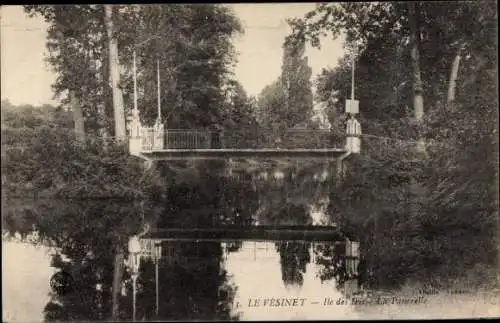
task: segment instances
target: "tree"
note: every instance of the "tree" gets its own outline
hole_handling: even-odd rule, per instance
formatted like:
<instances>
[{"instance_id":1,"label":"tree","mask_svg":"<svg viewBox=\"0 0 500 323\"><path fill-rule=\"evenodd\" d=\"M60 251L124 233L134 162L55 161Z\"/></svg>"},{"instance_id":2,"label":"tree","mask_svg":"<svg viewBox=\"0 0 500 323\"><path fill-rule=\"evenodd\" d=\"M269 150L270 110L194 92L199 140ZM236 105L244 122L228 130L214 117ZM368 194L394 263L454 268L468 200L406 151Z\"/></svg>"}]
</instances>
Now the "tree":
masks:
<instances>
[{"instance_id":1,"label":"tree","mask_svg":"<svg viewBox=\"0 0 500 323\"><path fill-rule=\"evenodd\" d=\"M418 122L422 121L424 112L423 93L423 89L421 77L420 62L421 50L420 27L420 21L419 17L420 13L418 3L413 2L408 4L408 13L410 29L411 54L413 70L413 101L414 117Z\"/></svg>"},{"instance_id":2,"label":"tree","mask_svg":"<svg viewBox=\"0 0 500 323\"><path fill-rule=\"evenodd\" d=\"M85 140L85 127L83 113L82 108L79 101L77 100L73 91L71 91L69 95L70 97L71 107L74 123L74 127L76 136L79 141L84 142Z\"/></svg>"},{"instance_id":3,"label":"tree","mask_svg":"<svg viewBox=\"0 0 500 323\"><path fill-rule=\"evenodd\" d=\"M285 110L280 119L285 122L287 128L291 128L301 122L307 122L312 116L313 98L310 79L312 74L312 69L308 66L307 57L303 57L305 50L305 42L292 45L288 43L284 43L283 48L284 51L283 58L281 80L285 93Z\"/></svg>"},{"instance_id":4,"label":"tree","mask_svg":"<svg viewBox=\"0 0 500 323\"><path fill-rule=\"evenodd\" d=\"M287 129L295 126L301 123L305 123L309 124L312 116L313 104L313 98L310 78L313 70L308 66L307 57L303 57L305 50L305 43L289 43L285 42L283 45L283 52L282 71L280 77L274 82L263 89L258 97L257 107L259 123L268 129L273 125L277 125L281 124L281 128Z\"/></svg>"},{"instance_id":5,"label":"tree","mask_svg":"<svg viewBox=\"0 0 500 323\"><path fill-rule=\"evenodd\" d=\"M375 150L376 139L363 139L364 155L351 159L350 172L338 191L331 195L330 209L335 219L354 232L362 230L370 234L363 236L362 244L370 247L365 253L376 256L369 260L378 278L386 278L385 285L399 284L412 277L429 280L436 284L445 284L448 278L461 277L475 265L491 266L498 257L495 237L490 228L497 228L498 215L491 185L498 174L493 164L496 160L494 144L495 140L488 134L497 132L496 109L492 107L497 101L487 89L494 92L496 73L484 58L493 55L496 14L486 2L461 2L444 6L436 3L427 2L418 4L417 10L410 12L411 7L401 3L382 3L322 4L302 18L291 21L294 31L288 41L307 39L319 46L319 37L330 31L335 37L343 28L349 41L359 40L361 44L357 68L358 90L361 103L361 121L367 133L407 139L426 138L429 156L414 156L407 148L385 145L382 150ZM339 100L329 104L341 111L343 98L347 97L350 81L347 62L340 62L340 66L332 71L324 71L319 81L318 95L325 101L334 92ZM426 98L426 117L417 125L411 121L411 115L406 107L415 101L417 117L421 115L419 95L422 90ZM383 271L391 263L402 264L390 273ZM486 247L479 258L476 254L479 244ZM416 66L417 60L421 68L408 70L406 66ZM370 205L369 215L361 205ZM472 213L483 221L474 221L471 217ZM465 261L460 264L459 254L464 255ZM419 187L409 185L412 178ZM461 235L463 243L457 241L456 235ZM478 205L465 201L480 201ZM479 125L472 129L471 122ZM397 248L391 244L398 240ZM478 196L479 191L488 193Z\"/></svg>"},{"instance_id":6,"label":"tree","mask_svg":"<svg viewBox=\"0 0 500 323\"><path fill-rule=\"evenodd\" d=\"M136 49L138 70L139 108L147 123L156 117L156 59L160 60L160 70L162 89L162 113L173 128L194 127L208 127L221 122L219 107L223 99L222 86L229 77L229 66L235 56L231 41L233 34L241 31L241 26L230 10L221 5L179 5L173 6L151 5L134 6L115 6L118 15L115 22L117 34L119 61L126 71L120 85L123 90L125 106L129 111L132 105L132 50L140 43L149 40ZM49 62L59 76L53 87L57 96L64 94L66 90L74 90L76 96L84 106L84 113L88 130L92 130L96 123L106 126L109 133L113 129L111 121L112 113L111 89L108 82L109 68L103 5L57 6L26 6L26 11L32 15L39 14L51 25L48 36Z\"/></svg>"},{"instance_id":7,"label":"tree","mask_svg":"<svg viewBox=\"0 0 500 323\"><path fill-rule=\"evenodd\" d=\"M112 114L112 102L109 95L111 91L108 80L108 73L109 69L104 18L104 7L100 5L66 5L62 6L46 5L25 5L25 11L31 16L38 15L45 19L49 26L46 45L49 53L47 60L57 75L56 82L52 85L55 97L63 97L62 104L70 103L69 93L73 93L75 98L82 106L86 131L92 135L99 134L106 137L113 131Z\"/></svg>"},{"instance_id":8,"label":"tree","mask_svg":"<svg viewBox=\"0 0 500 323\"><path fill-rule=\"evenodd\" d=\"M224 122L225 126L232 130L236 130L239 128L244 127L248 128L252 126L255 126L256 122L254 114L254 106L240 82L233 80L228 80L225 90L226 106Z\"/></svg>"},{"instance_id":9,"label":"tree","mask_svg":"<svg viewBox=\"0 0 500 323\"><path fill-rule=\"evenodd\" d=\"M258 112L258 116L259 124L266 128L270 128L272 124L275 124L279 122L281 116L285 115L284 107L285 109L286 99L284 87L281 80L277 80L270 85L266 86L261 92L258 97L257 106Z\"/></svg>"},{"instance_id":10,"label":"tree","mask_svg":"<svg viewBox=\"0 0 500 323\"><path fill-rule=\"evenodd\" d=\"M115 15L119 12L111 5L104 5L104 11L108 46L109 62L109 80L112 88L113 100L113 113L115 129L115 137L121 141L126 141L126 135L125 116L123 102L123 95L121 89L119 88L120 80L120 66L116 31L114 25Z\"/></svg>"},{"instance_id":11,"label":"tree","mask_svg":"<svg viewBox=\"0 0 500 323\"><path fill-rule=\"evenodd\" d=\"M132 52L136 44L143 42L141 46L136 48L138 73L139 109L146 122L152 122L156 117L156 88L156 61L159 60L162 89L161 98L162 114L170 128L209 128L222 123L223 117L221 113L224 100L224 86L230 79L230 65L234 58L234 49L231 43L232 36L242 30L239 22L229 9L220 5L178 5L172 6L156 5L124 6L121 13L120 36L120 61L128 68L123 80L126 106L132 107Z\"/></svg>"}]
</instances>

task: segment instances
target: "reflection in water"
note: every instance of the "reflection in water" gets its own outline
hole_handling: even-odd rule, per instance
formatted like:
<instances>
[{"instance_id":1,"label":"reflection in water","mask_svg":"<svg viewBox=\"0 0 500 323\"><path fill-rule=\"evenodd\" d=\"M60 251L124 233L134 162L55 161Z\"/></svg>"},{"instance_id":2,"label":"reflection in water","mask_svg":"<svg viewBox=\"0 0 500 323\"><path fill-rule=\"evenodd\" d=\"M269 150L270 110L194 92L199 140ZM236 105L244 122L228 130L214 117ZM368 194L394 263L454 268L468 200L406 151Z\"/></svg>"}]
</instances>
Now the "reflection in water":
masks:
<instances>
[{"instance_id":1,"label":"reflection in water","mask_svg":"<svg viewBox=\"0 0 500 323\"><path fill-rule=\"evenodd\" d=\"M371 312L380 314L375 318L388 318L380 308L366 307L339 306L334 303L348 295L343 291L355 277L361 285L369 287L373 285L372 271L374 263L367 263L361 258L358 277L352 276L347 269L345 258L346 246L341 243L309 243L280 241L263 244L245 241L230 242L172 243L169 254L165 245L163 261L159 267L159 316L155 312L156 297L155 266L150 260L143 260L138 284L137 305L137 318L149 320L204 320L313 319L352 318ZM204 175L195 184L178 183L169 188L165 211L156 223L158 227L206 227L229 224L247 226L257 223L265 225L313 225L328 217L320 214L328 197L328 186L322 185L321 178L309 175L314 172L297 171L288 173L276 183L225 181ZM63 270L75 277L73 290L65 294L53 295L43 311L47 321L107 320L111 313L111 295L113 260L109 231L105 225L101 227L95 226L77 236L61 237L61 254L53 257L52 266L58 270ZM46 212L58 212L62 221L69 212L85 215L89 222L95 221L104 213L109 214L111 221L120 221L124 212L136 212L128 205L120 206L113 202L63 204L54 200ZM291 309L287 307L248 307L249 299L300 297L323 304L332 302L333 306L308 306ZM461 316L477 315L476 305L484 307L479 313L488 313L491 303L479 304L468 301L468 307L452 305L442 309L435 307L433 312L421 307L405 318L414 318L437 313L436 317L448 317L459 308L464 309ZM124 276L123 292L120 302L120 320L129 320L132 316L132 301L130 276L127 272ZM392 308L393 317L411 312L407 307ZM45 223L49 228L57 223ZM98 241L89 240L90 236Z\"/></svg>"},{"instance_id":2,"label":"reflection in water","mask_svg":"<svg viewBox=\"0 0 500 323\"><path fill-rule=\"evenodd\" d=\"M100 263L93 259L85 258L78 262L74 261L64 261L60 254L55 254L52 258L52 267L56 268L61 272L69 273L73 278L71 287L68 292L62 292L56 293L54 290L50 301L44 308L45 320L49 321L58 320L101 320L107 316L105 303L109 303L110 295L110 291L106 290L100 291L99 287L103 278L108 280L112 277L102 277L102 271L98 267Z\"/></svg>"},{"instance_id":3,"label":"reflection in water","mask_svg":"<svg viewBox=\"0 0 500 323\"><path fill-rule=\"evenodd\" d=\"M221 244L216 242L206 242L202 243L169 243L169 249L175 252L168 252L159 269L159 319L172 320L223 320L236 319L231 315L229 306L234 295L234 287L228 281L226 272L223 266L223 255ZM142 266L138 282L137 317L148 320L156 318L155 311L156 298L155 291L155 273L154 264L150 261L145 261ZM129 281L125 304L133 304L130 293L131 285ZM131 311L125 314L124 319L132 316ZM130 305L124 307L130 310Z\"/></svg>"},{"instance_id":4,"label":"reflection in water","mask_svg":"<svg viewBox=\"0 0 500 323\"><path fill-rule=\"evenodd\" d=\"M239 303L240 307L232 309L240 314L240 320L281 320L310 319L348 319L356 318L357 314L349 306L324 306L325 298L329 297L335 301L343 296L337 289L336 280L328 280L322 281L317 277L322 267L313 261L313 250L317 246L311 246L307 251L311 256L311 260L305 264L305 270L301 273L302 279L301 285L296 284L288 285L282 278L281 262L282 258L272 242L244 242L241 251L229 255L226 264L227 271L231 274L232 280L238 287L233 303ZM285 298L289 299L300 298L306 298L304 306L269 306L269 300L265 307L262 302L271 298ZM253 302L256 298L261 300L261 307L249 306L249 302Z\"/></svg>"},{"instance_id":5,"label":"reflection in water","mask_svg":"<svg viewBox=\"0 0 500 323\"><path fill-rule=\"evenodd\" d=\"M309 251L311 244L299 242L281 241L276 243L276 248L280 256L280 262L283 282L287 285L296 285L301 286L303 283L303 275L306 271L306 266L310 261L310 256ZM269 215L268 218L274 224L311 225L313 221L312 217L309 214L309 210L303 205L298 205L288 204L276 214Z\"/></svg>"},{"instance_id":6,"label":"reflection in water","mask_svg":"<svg viewBox=\"0 0 500 323\"><path fill-rule=\"evenodd\" d=\"M20 239L6 239L2 238L2 284L2 322L12 322L16 321L25 322L35 322L43 320L43 309L49 299L48 294L50 290L49 281L50 277L54 274L54 269L50 267L50 249L42 246L36 246L18 240Z\"/></svg>"},{"instance_id":7,"label":"reflection in water","mask_svg":"<svg viewBox=\"0 0 500 323\"><path fill-rule=\"evenodd\" d=\"M276 243L280 258L280 262L283 282L287 285L293 285L293 284L301 286L303 283L303 275L306 271L306 266L310 261L310 256L309 251L311 244L309 243L306 244L298 242L279 242Z\"/></svg>"},{"instance_id":8,"label":"reflection in water","mask_svg":"<svg viewBox=\"0 0 500 323\"><path fill-rule=\"evenodd\" d=\"M159 316L155 312L156 297L155 280L155 266L150 259L143 259L138 283L137 304L137 318L148 320L156 319L167 320L219 320L250 319L262 317L266 311L249 308L242 305L253 297L307 297L303 295L307 295L322 302L325 295L342 296L335 288L340 285L334 280L340 277L334 274L343 272L341 263L332 263L333 259L339 260L341 256L327 257L328 250L334 249L330 243L315 244L314 249L309 242L276 242L279 248L272 248L272 242L266 243L243 242L226 244L218 242L171 242L164 244L162 260L159 267ZM95 288L98 283L96 268L91 262L85 261L79 266L61 261L60 257L55 256L53 264L79 278L72 292L66 295L56 295L45 309L45 320L99 320L103 318L102 305L98 300L109 303L109 292L100 292ZM121 319L130 319L132 299L130 277L125 274L124 295L121 300ZM284 308L276 308L268 315L278 315ZM292 310L306 316L306 308ZM311 263L311 255L314 251L316 263ZM234 308L235 302L240 302L243 307ZM255 272L247 272L253 268Z\"/></svg>"},{"instance_id":9,"label":"reflection in water","mask_svg":"<svg viewBox=\"0 0 500 323\"><path fill-rule=\"evenodd\" d=\"M308 279L318 283L334 277L325 275L320 280L315 276L322 272L317 265L327 268L337 268L331 262L339 259L326 256L319 262L323 253L313 250L310 243L282 241L272 242L268 251L276 259L266 271L279 274L255 284L256 279L264 275L261 271L243 279L238 279L237 271L260 263L255 257L240 261L236 268L234 262L238 255L245 254L245 241L227 243L215 242L192 243L170 242L163 248L165 253L159 268L159 312L156 316L156 294L155 265L151 260L142 260L137 287L137 318L148 320L156 319L167 320L239 320L239 310L233 308L238 291L249 285L259 288L277 283L274 293L285 295L293 291L302 293ZM271 225L312 225L314 221L309 211L317 206L316 201L325 198L327 191L321 190L320 181L317 186L309 173L291 169L287 171L281 183L224 180L205 174L195 183L180 182L169 188L165 203L165 213L160 217L156 227L209 227L228 224L246 226L256 223ZM95 254L88 252L88 246L76 245L63 251L70 261L64 261L58 256L54 257L53 266L78 278L73 292L63 295L54 295L45 309L45 320L102 320L111 316L111 292L113 268L113 254L104 248ZM132 317L132 290L130 274L125 272L122 294L120 301L120 319L127 320ZM316 264L311 263L313 251L317 255Z\"/></svg>"},{"instance_id":10,"label":"reflection in water","mask_svg":"<svg viewBox=\"0 0 500 323\"><path fill-rule=\"evenodd\" d=\"M316 262L320 267L319 278L324 281L335 279L339 288L343 288L346 281L350 278L347 272L346 268L345 261L342 256L345 252L345 245L341 244L328 244L322 243L316 245L314 250L315 254Z\"/></svg>"}]
</instances>

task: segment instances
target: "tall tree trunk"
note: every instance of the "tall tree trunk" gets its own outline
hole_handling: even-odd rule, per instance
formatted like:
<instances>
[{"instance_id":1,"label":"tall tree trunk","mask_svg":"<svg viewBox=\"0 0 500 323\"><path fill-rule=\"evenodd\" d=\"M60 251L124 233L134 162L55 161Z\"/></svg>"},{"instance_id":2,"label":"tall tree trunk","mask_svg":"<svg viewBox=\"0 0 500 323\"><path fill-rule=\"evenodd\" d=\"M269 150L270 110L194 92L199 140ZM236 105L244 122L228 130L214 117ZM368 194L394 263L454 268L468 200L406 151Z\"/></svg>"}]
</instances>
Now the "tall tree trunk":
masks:
<instances>
[{"instance_id":1,"label":"tall tree trunk","mask_svg":"<svg viewBox=\"0 0 500 323\"><path fill-rule=\"evenodd\" d=\"M97 119L99 135L104 139L104 149L107 150L107 140L110 136L110 132L108 128L108 112L111 100L109 99L110 95L109 72L109 59L108 50L107 46L104 46L102 54L102 63L99 68L100 72L99 74L100 76L99 80L102 87L102 98L99 103L97 107Z\"/></svg>"},{"instance_id":2,"label":"tall tree trunk","mask_svg":"<svg viewBox=\"0 0 500 323\"><path fill-rule=\"evenodd\" d=\"M70 97L71 106L73 119L74 123L74 128L76 136L76 139L81 142L85 142L85 134L84 121L82 107L78 99L77 99L74 91L70 91L69 95Z\"/></svg>"},{"instance_id":3,"label":"tall tree trunk","mask_svg":"<svg viewBox=\"0 0 500 323\"><path fill-rule=\"evenodd\" d=\"M420 39L419 20L418 16L419 14L419 10L418 3L414 2L409 2L409 20L411 32L411 55L413 70L413 81L414 101L413 99L414 107L414 116L417 121L421 121L423 117L424 111L424 107L423 86L421 77L420 62Z\"/></svg>"},{"instance_id":4,"label":"tall tree trunk","mask_svg":"<svg viewBox=\"0 0 500 323\"><path fill-rule=\"evenodd\" d=\"M114 263L113 279L112 292L112 321L119 321L119 299L121 291L122 280L123 274L123 268L124 252L120 245L115 248Z\"/></svg>"},{"instance_id":5,"label":"tall tree trunk","mask_svg":"<svg viewBox=\"0 0 500 323\"><path fill-rule=\"evenodd\" d=\"M119 141L126 141L125 113L124 112L123 94L119 86L120 82L120 77L118 49L118 44L114 29L113 18L113 5L105 5L105 20L108 39L109 61L109 74L113 95L113 106L115 130L115 138Z\"/></svg>"},{"instance_id":6,"label":"tall tree trunk","mask_svg":"<svg viewBox=\"0 0 500 323\"><path fill-rule=\"evenodd\" d=\"M417 122L418 132L419 132L416 152L420 155L425 154L426 150L425 143L420 133L420 128L424 113L424 101L423 86L421 77L420 60L421 41L420 37L419 6L418 2L409 2L409 21L411 33L411 55L413 70L413 86L414 96L413 100L414 110L414 117ZM410 217L418 219L419 209L417 202L420 198L423 188L420 182L413 175L410 176L409 187L408 205L409 209Z\"/></svg>"},{"instance_id":7,"label":"tall tree trunk","mask_svg":"<svg viewBox=\"0 0 500 323\"><path fill-rule=\"evenodd\" d=\"M452 105L455 100L456 92L456 80L457 82L459 68L462 52L465 46L462 42L459 46L456 54L452 64L449 81L447 100L447 106L451 108L451 103Z\"/></svg>"},{"instance_id":8,"label":"tall tree trunk","mask_svg":"<svg viewBox=\"0 0 500 323\"><path fill-rule=\"evenodd\" d=\"M413 86L414 96L413 101L414 117L419 126L422 121L424 113L424 101L423 86L421 77L420 60L420 53L421 45L419 21L419 6L418 2L408 2L409 10L409 21L411 33L410 40L411 38L411 55L413 70ZM417 148L418 152L425 152L425 145L423 138L419 137Z\"/></svg>"},{"instance_id":9,"label":"tall tree trunk","mask_svg":"<svg viewBox=\"0 0 500 323\"><path fill-rule=\"evenodd\" d=\"M108 38L108 53L109 81L113 95L113 106L115 129L115 138L120 141L125 140L126 136L125 120L123 100L123 96L120 87L119 89L120 77L118 51L118 47L117 40L114 33L113 16L113 7L110 5L104 5L106 30ZM116 246L115 250L112 295L112 319L116 322L119 318L119 297L121 290L123 271L123 266L124 252L121 246ZM104 109L104 115L107 113Z\"/></svg>"}]
</instances>

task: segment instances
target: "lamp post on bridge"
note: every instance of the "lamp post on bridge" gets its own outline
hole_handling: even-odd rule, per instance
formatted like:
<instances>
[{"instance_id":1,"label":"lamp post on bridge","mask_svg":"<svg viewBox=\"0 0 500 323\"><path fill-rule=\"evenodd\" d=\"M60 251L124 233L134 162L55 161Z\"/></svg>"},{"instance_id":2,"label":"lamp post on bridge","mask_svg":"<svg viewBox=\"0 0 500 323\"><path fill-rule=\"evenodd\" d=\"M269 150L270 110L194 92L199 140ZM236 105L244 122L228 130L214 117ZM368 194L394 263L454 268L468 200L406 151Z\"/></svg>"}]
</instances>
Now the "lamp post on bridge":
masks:
<instances>
[{"instance_id":1,"label":"lamp post on bridge","mask_svg":"<svg viewBox=\"0 0 500 323\"><path fill-rule=\"evenodd\" d=\"M155 122L154 129L154 136L153 149L163 149L164 139L164 127L162 123L161 108L161 95L160 82L160 78L159 59L157 59L157 118Z\"/></svg>"},{"instance_id":2,"label":"lamp post on bridge","mask_svg":"<svg viewBox=\"0 0 500 323\"><path fill-rule=\"evenodd\" d=\"M142 146L142 127L139 114L137 102L137 92L136 61L136 52L134 48L133 55L133 71L134 93L134 105L132 115L127 118L130 135L129 142L129 150L132 155L139 154L141 150Z\"/></svg>"},{"instance_id":3,"label":"lamp post on bridge","mask_svg":"<svg viewBox=\"0 0 500 323\"><path fill-rule=\"evenodd\" d=\"M131 154L139 154L142 149L142 136L144 136L143 129L140 119L137 101L138 97L137 92L137 75L136 52L138 48L152 40L160 37L160 35L155 35L135 45L133 49L133 72L134 94L134 105L132 115L128 118L130 135L129 144L129 150ZM164 132L164 128L162 124L161 109L161 96L160 81L159 58L156 63L157 73L157 118L153 128L152 149L162 149L164 141L163 138Z\"/></svg>"},{"instance_id":4,"label":"lamp post on bridge","mask_svg":"<svg viewBox=\"0 0 500 323\"><path fill-rule=\"evenodd\" d=\"M352 153L360 153L360 144L361 126L359 122L354 116L359 113L359 101L355 99L355 74L356 44L352 44L352 62L351 99L346 101L346 106L345 111L348 117L346 128L346 142L345 149Z\"/></svg>"}]
</instances>

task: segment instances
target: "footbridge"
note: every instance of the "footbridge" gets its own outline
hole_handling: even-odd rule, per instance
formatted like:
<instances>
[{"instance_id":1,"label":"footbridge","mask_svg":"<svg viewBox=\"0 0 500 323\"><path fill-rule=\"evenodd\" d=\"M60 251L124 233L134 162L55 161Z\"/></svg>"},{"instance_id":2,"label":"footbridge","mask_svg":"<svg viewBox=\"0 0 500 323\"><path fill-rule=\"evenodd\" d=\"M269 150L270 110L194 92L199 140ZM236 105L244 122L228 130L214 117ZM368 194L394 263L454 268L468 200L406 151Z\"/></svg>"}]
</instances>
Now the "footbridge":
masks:
<instances>
[{"instance_id":1,"label":"footbridge","mask_svg":"<svg viewBox=\"0 0 500 323\"><path fill-rule=\"evenodd\" d=\"M284 160L288 159L299 160L334 160L346 154L350 151L346 145L346 136L335 135L329 130L288 129L281 131L260 128L242 129L235 131L194 130L178 129L165 129L163 124L159 127L142 127L136 131L136 135L129 139L130 154L149 160L212 160L245 159Z\"/></svg>"}]
</instances>

